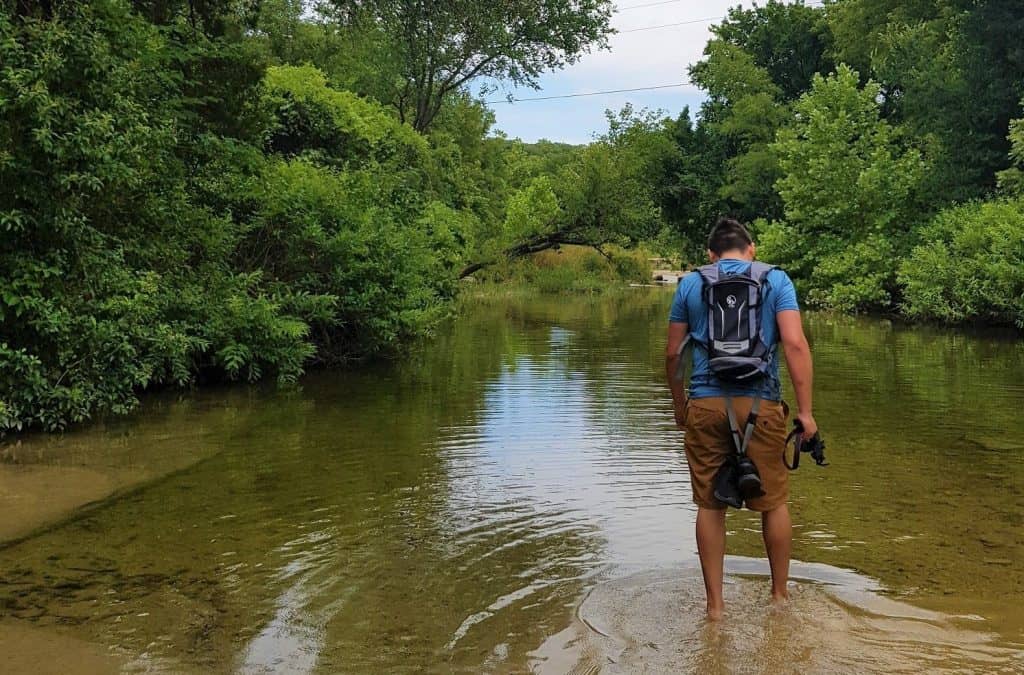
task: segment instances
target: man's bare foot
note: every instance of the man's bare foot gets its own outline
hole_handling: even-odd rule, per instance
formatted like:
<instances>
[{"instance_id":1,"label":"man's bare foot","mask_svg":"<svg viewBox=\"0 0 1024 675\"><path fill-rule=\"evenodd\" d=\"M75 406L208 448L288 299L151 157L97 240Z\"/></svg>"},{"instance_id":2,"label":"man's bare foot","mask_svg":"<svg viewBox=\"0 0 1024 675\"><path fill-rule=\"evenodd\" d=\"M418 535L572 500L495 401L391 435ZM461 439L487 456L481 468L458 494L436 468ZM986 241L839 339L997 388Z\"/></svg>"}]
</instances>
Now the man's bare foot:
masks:
<instances>
[{"instance_id":1,"label":"man's bare foot","mask_svg":"<svg viewBox=\"0 0 1024 675\"><path fill-rule=\"evenodd\" d=\"M789 594L788 589L781 592L773 591L771 597L771 601L773 605L778 606L782 605L787 604L790 598Z\"/></svg>"},{"instance_id":2,"label":"man's bare foot","mask_svg":"<svg viewBox=\"0 0 1024 675\"><path fill-rule=\"evenodd\" d=\"M723 618L724 614L724 606L719 605L715 607L708 603L707 608L707 618L711 621L719 621Z\"/></svg>"}]
</instances>

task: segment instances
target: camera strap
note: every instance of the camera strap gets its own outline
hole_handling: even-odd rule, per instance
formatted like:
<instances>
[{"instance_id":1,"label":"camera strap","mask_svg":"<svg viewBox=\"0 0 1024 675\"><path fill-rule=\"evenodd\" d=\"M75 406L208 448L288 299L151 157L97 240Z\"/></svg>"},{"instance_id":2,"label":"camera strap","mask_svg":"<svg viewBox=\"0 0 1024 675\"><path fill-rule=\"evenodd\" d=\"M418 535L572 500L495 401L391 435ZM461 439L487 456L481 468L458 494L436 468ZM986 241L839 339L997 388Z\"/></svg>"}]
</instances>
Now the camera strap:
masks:
<instances>
[{"instance_id":1,"label":"camera strap","mask_svg":"<svg viewBox=\"0 0 1024 675\"><path fill-rule=\"evenodd\" d=\"M800 456L802 449L802 437L801 439L802 428L795 425L793 429L786 438L783 450L783 461L787 468L791 471L798 469L800 462ZM786 458L786 449L792 441L794 443L793 460L791 465Z\"/></svg>"},{"instance_id":2,"label":"camera strap","mask_svg":"<svg viewBox=\"0 0 1024 675\"><path fill-rule=\"evenodd\" d=\"M739 456L745 455L749 443L755 429L762 399L760 395L755 396L752 404L751 409L746 421L746 425L742 435L739 429L738 423L731 396L725 395L725 401L727 414L734 445Z\"/></svg>"}]
</instances>

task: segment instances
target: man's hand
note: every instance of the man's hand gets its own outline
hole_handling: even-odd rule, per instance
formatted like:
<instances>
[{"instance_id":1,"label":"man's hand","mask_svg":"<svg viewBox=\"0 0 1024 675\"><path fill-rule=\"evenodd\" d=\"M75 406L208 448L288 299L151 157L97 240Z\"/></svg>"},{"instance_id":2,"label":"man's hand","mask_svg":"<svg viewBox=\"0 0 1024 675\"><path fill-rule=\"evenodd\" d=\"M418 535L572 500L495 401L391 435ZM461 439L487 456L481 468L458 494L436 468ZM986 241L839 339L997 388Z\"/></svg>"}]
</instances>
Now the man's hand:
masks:
<instances>
[{"instance_id":1,"label":"man's hand","mask_svg":"<svg viewBox=\"0 0 1024 675\"><path fill-rule=\"evenodd\" d=\"M680 431L685 429L686 418L688 403L688 397L680 403L674 403L674 412L675 422Z\"/></svg>"},{"instance_id":2,"label":"man's hand","mask_svg":"<svg viewBox=\"0 0 1024 675\"><path fill-rule=\"evenodd\" d=\"M685 382L677 378L677 367L681 356L680 351L688 331L688 325L683 323L670 323L668 333L666 347L666 378L672 395L675 421L678 428L683 429L685 422L686 410L688 399Z\"/></svg>"},{"instance_id":3,"label":"man's hand","mask_svg":"<svg viewBox=\"0 0 1024 675\"><path fill-rule=\"evenodd\" d=\"M797 414L796 419L799 420L803 430L801 436L802 440L808 440L812 438L818 430L818 427L812 414L801 412Z\"/></svg>"}]
</instances>

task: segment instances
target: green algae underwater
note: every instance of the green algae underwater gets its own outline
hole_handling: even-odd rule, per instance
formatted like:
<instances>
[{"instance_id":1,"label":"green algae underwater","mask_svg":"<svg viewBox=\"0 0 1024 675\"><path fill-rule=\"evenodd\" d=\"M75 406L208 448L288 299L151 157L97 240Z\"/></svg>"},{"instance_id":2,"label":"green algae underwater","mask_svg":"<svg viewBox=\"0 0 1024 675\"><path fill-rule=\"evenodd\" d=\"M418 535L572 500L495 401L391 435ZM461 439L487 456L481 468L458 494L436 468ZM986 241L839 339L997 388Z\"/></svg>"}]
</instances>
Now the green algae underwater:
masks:
<instances>
[{"instance_id":1,"label":"green algae underwater","mask_svg":"<svg viewBox=\"0 0 1024 675\"><path fill-rule=\"evenodd\" d=\"M3 448L4 510L10 517L56 502L44 527L8 527L0 553L0 670L7 672L310 672L325 673L428 672L1024 672L1024 429L1024 349L1017 335L898 325L885 320L810 314L805 318L816 362L816 415L828 443L829 467L806 463L791 477L794 520L794 600L781 611L769 607L758 520L747 512L729 514L727 620L716 627L704 623L687 472L663 377L663 342L671 293L665 289L633 289L593 296L468 299L460 316L396 363L308 375L298 388L243 387L148 397L140 413L57 437L33 436Z\"/></svg>"}]
</instances>

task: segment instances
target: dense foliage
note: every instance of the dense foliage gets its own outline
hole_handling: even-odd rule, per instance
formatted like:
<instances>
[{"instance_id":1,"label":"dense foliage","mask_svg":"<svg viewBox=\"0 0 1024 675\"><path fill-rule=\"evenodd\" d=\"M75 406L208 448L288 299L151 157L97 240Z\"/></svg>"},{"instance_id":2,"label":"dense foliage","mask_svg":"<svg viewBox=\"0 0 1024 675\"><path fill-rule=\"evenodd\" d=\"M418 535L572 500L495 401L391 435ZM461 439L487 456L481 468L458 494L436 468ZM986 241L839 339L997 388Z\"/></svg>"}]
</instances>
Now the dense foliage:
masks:
<instances>
[{"instance_id":1,"label":"dense foliage","mask_svg":"<svg viewBox=\"0 0 1024 675\"><path fill-rule=\"evenodd\" d=\"M905 242L914 213L914 198L922 177L923 162L919 152L897 146L895 129L880 119L878 84L871 82L860 88L857 73L842 65L835 74L826 78L816 74L812 87L794 106L796 120L779 132L770 150L778 159L781 175L775 185L785 204L785 221L764 226L762 254L781 263L810 288L809 301L842 309L889 306L892 298L894 271L891 262Z\"/></svg>"},{"instance_id":2,"label":"dense foliage","mask_svg":"<svg viewBox=\"0 0 1024 675\"><path fill-rule=\"evenodd\" d=\"M515 234L533 230L506 217L505 201L539 174L521 147L490 135L491 114L455 87L431 92L429 118L412 125L401 121L407 112L372 96L390 90L409 64L356 69L348 45L363 44L365 59L395 39L339 18L310 20L300 2L233 3L135 2L104 0L91 3L0 3L0 320L0 431L33 427L59 429L100 412L124 412L145 387L224 379L295 378L312 363L342 361L400 349L447 311L460 270L493 250L490 233L508 230L501 246L513 246ZM527 82L543 68L571 61L607 32L607 3L596 1L566 14L557 8L510 50L473 71ZM577 229L603 227L587 210L608 179L599 168L612 162L595 147L591 159L559 163L577 182L562 181L563 212ZM476 16L481 41L503 28L497 16ZM631 222L627 202L607 210L616 228Z\"/></svg>"},{"instance_id":3,"label":"dense foliage","mask_svg":"<svg viewBox=\"0 0 1024 675\"><path fill-rule=\"evenodd\" d=\"M1021 97L1024 92L1024 4L1010 0L836 0L819 7L772 2L749 9L735 8L713 32L702 60L691 68L691 77L708 95L694 121L688 110L675 119L664 119L660 135L672 139L676 148L664 162L658 201L668 232L692 263L702 258L701 235L717 215L729 214L754 223L762 257L785 266L811 305L850 311L903 309L909 316L954 321L976 320L1024 326L1019 309L1020 211L1024 190L1024 122Z\"/></svg>"},{"instance_id":4,"label":"dense foliage","mask_svg":"<svg viewBox=\"0 0 1024 675\"><path fill-rule=\"evenodd\" d=\"M1009 320L1024 327L1024 201L1017 199L968 204L943 211L919 233L921 241L901 264L899 274L905 293L905 310L909 315L955 322L977 318L1002 323Z\"/></svg>"},{"instance_id":5,"label":"dense foliage","mask_svg":"<svg viewBox=\"0 0 1024 675\"><path fill-rule=\"evenodd\" d=\"M186 2L182 0L98 0L94 2L0 0L0 429L60 428L98 413L128 411L144 388L270 377L289 383L309 366L399 352L449 310L462 277L524 279L542 290L590 290L612 279L643 279L647 260L635 245L697 263L709 225L721 214L737 215L755 226L763 257L786 266L810 305L853 311L903 311L913 318L1024 324L1024 109L1024 7L1016 0L835 0L822 6L775 2L729 12L689 74L707 95L698 111L609 111L607 132L586 146L512 141L493 131L494 115L468 87L536 86L541 72L573 63L590 49L606 47L612 8L609 0L420 3L403 0L309 3L296 0Z\"/></svg>"}]
</instances>

